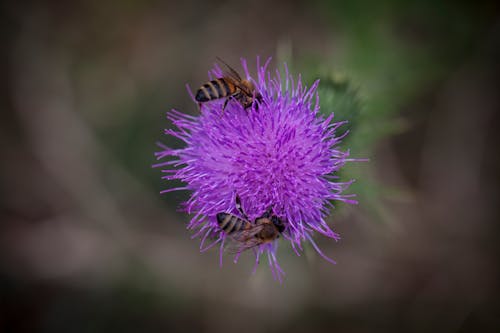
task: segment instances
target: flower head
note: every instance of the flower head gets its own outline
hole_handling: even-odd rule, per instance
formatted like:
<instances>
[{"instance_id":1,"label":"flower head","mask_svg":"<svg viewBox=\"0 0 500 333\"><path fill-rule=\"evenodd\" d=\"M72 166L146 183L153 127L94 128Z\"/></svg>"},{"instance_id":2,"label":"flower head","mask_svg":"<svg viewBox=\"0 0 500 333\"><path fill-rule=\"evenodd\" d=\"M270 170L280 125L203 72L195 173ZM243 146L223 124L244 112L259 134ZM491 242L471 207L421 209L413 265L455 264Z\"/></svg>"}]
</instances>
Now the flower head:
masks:
<instances>
[{"instance_id":1,"label":"flower head","mask_svg":"<svg viewBox=\"0 0 500 333\"><path fill-rule=\"evenodd\" d=\"M194 236L201 236L201 251L219 243L221 260L225 244L234 242L234 237L222 230L217 220L217 213L225 212L244 218L237 206L236 198L240 199L249 221L254 224L271 207L273 213L284 223L283 238L291 243L292 247L299 256L303 241L309 241L322 257L334 263L319 250L312 238L315 231L338 241L339 235L332 230L325 221L333 200L355 203L350 196L341 193L351 184L337 181L336 173L345 163L349 153L336 148L343 137L335 137L335 131L343 122L333 122L333 112L326 118L319 113L319 98L316 92L318 81L308 88L302 84L300 77L296 80L286 71L283 83L279 70L273 77L268 69L269 59L262 67L257 59L257 79L251 79L245 59L242 63L246 77L251 80L262 97L262 101L245 109L237 100L231 99L222 113L224 98L202 104L199 116L190 116L175 110L170 111L167 116L178 129L166 129L165 134L174 136L184 141L186 146L180 149L172 149L160 144L162 151L155 153L158 160L169 159L154 166L163 168L166 180L180 180L186 183L186 187L169 189L162 191L192 190L191 198L183 204L185 211L193 216L187 228L198 230ZM280 280L283 273L276 259L278 239L267 242L258 242L252 248L258 264L261 255L266 253L274 276ZM221 69L217 66L211 73L210 78L223 76ZM236 262L241 251L236 251Z\"/></svg>"}]
</instances>

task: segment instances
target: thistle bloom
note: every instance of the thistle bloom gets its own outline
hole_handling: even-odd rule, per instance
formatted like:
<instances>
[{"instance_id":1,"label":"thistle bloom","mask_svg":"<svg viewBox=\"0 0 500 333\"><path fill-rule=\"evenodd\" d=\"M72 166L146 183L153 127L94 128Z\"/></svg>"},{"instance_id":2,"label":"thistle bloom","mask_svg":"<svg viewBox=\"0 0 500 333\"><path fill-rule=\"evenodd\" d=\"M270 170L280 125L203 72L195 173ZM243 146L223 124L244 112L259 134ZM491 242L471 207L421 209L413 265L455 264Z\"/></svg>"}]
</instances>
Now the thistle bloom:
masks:
<instances>
[{"instance_id":1,"label":"thistle bloom","mask_svg":"<svg viewBox=\"0 0 500 333\"><path fill-rule=\"evenodd\" d=\"M326 118L319 113L318 80L309 89L303 85L300 77L295 81L286 68L283 82L279 70L273 77L268 69L269 59L262 67L257 59L257 79L250 78L246 61L241 59L245 74L253 83L264 100L245 109L235 100L231 100L222 114L223 98L202 104L199 116L191 116L175 110L170 111L167 116L177 128L164 130L166 134L181 139L185 144L184 148L174 150L159 143L161 150L155 154L159 162L153 167L162 167L163 179L180 180L187 184L183 187L166 189L162 193L179 190L192 190L191 198L182 206L187 213L194 214L187 227L197 231L193 237L201 237L200 251L219 244L221 265L225 243L231 241L229 236L217 226L216 213L227 212L240 216L235 203L235 195L240 196L243 207L251 221L261 216L270 206L276 215L284 221L285 229L281 235L288 241L298 256L302 250L302 242L309 241L319 254L330 262L336 263L324 255L314 242L312 235L316 232L335 240L341 239L327 224L324 219L329 213L333 200L355 203L351 195L342 194L351 182L339 182L336 173L348 160L349 152L339 150L338 146L343 136L335 137L335 130L345 122L333 122L333 112ZM253 248L257 266L260 256L266 254L274 277L280 280L284 273L277 261L276 255L278 239ZM210 79L223 76L221 69L217 67L209 73ZM240 253L236 253L234 260L238 259Z\"/></svg>"}]
</instances>

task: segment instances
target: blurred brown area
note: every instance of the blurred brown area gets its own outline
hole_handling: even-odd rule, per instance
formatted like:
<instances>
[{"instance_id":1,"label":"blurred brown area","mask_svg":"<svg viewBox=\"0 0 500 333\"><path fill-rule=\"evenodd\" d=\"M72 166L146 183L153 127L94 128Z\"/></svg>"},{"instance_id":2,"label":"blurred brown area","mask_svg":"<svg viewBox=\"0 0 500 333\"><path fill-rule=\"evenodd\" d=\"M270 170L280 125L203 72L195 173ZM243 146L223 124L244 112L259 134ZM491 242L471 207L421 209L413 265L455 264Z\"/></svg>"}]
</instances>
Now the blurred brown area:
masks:
<instances>
[{"instance_id":1,"label":"blurred brown area","mask_svg":"<svg viewBox=\"0 0 500 333\"><path fill-rule=\"evenodd\" d=\"M382 197L390 223L378 223L362 206L348 207L334 222L343 239L338 244L319 238L320 247L339 263L333 267L309 249L299 258L285 245L279 250L280 261L287 274L282 286L273 280L264 264L251 276L252 258L248 254L235 266L228 257L220 270L216 249L200 255L197 240L190 240L184 225L190 217L175 211L187 193L160 194L159 170L152 170L154 143L168 124L162 115L172 107L195 114L184 86L186 82L194 86L203 81L216 55L236 64L240 56L275 55L297 59L313 54L322 59L334 57L342 46L334 41L345 33L340 22L330 22L320 2L200 2L189 0L180 2L143 1L107 2L14 2L1 5L2 37L0 143L2 154L0 176L0 332L230 332L495 332L499 331L499 273L498 258L500 159L498 151L500 90L500 14L494 4L473 38L475 42L444 75L430 84L415 87L415 97L401 105L399 116L409 125L405 131L379 141L370 163L348 166L369 169L381 184L402 190ZM424 48L433 31L406 35Z\"/></svg>"}]
</instances>

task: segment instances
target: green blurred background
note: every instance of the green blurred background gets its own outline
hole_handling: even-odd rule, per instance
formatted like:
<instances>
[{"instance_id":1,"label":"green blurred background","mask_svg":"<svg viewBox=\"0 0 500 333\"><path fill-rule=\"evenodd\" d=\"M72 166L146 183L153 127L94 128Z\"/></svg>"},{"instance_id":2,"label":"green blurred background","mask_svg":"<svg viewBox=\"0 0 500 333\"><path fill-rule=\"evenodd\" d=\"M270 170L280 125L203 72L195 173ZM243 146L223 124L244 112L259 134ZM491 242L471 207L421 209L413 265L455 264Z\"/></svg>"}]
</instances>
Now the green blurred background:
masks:
<instances>
[{"instance_id":1,"label":"green blurred background","mask_svg":"<svg viewBox=\"0 0 500 333\"><path fill-rule=\"evenodd\" d=\"M492 1L286 1L78 1L70 3L55 1L4 2L0 7L2 46L2 91L0 123L1 166L0 179L0 332L499 332L498 305L499 290L498 241L500 166L498 139L500 65L500 7ZM335 111L338 120L350 119L350 134L343 145L356 158L370 157L369 163L349 163L341 177L358 179L349 192L358 194L359 206L338 205L329 220L344 239L338 243L318 237L319 246L339 263L333 267L309 248L298 258L287 245L280 246L279 259L287 274L283 285L273 281L266 264L260 266L255 275L250 274L253 261L249 253L236 265L227 257L221 270L216 249L200 254L185 225L189 217L176 210L188 193L157 194L169 184L160 182L160 172L151 168L156 141L171 142L160 133L169 125L164 115L171 107L194 115L198 111L186 92L185 83L197 88L218 56L237 67L241 56L248 58L255 73L254 56L273 56L272 68L286 60L295 76L300 72L309 84L319 77L322 111Z\"/></svg>"}]
</instances>

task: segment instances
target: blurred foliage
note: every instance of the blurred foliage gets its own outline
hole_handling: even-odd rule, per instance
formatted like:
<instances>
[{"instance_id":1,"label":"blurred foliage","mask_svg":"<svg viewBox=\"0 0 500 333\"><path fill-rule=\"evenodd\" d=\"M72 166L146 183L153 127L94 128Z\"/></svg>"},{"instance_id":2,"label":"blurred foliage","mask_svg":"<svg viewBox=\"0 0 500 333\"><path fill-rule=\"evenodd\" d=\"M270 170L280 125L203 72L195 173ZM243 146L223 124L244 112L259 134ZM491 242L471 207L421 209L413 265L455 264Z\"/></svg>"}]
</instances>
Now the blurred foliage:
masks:
<instances>
[{"instance_id":1,"label":"blurred foliage","mask_svg":"<svg viewBox=\"0 0 500 333\"><path fill-rule=\"evenodd\" d=\"M348 192L357 194L363 208L368 210L371 216L383 222L389 222L390 217L381 200L388 196L404 200L408 198L403 189L389 188L376 180L376 157L374 151L383 139L406 130L410 125L407 119L400 115L403 106L410 104L412 100L429 92L453 70L467 59L475 55L478 35L488 26L485 19L493 6L487 2L477 4L456 2L406 1L388 0L372 3L363 0L341 1L316 1L317 8L329 19L332 31L333 43L338 44L336 57L325 58L306 53L302 59L293 59L296 71L304 73L306 80L310 83L320 77L319 91L321 108L324 113L335 112L335 121L346 121L350 122L338 131L339 136L349 129L349 134L343 141L343 147L350 150L352 158L369 158L370 162L355 167L351 164L340 171L343 180L357 179Z\"/></svg>"},{"instance_id":2,"label":"blurred foliage","mask_svg":"<svg viewBox=\"0 0 500 333\"><path fill-rule=\"evenodd\" d=\"M353 88L351 84L347 78L340 75L333 76L320 78L320 84L318 87L318 93L320 97L320 107L323 114L334 112L334 120L337 122L345 121L349 122L345 126L341 126L337 131L336 136L343 136L348 131L355 131L361 114L362 104L358 95L357 89ZM344 141L345 142L349 140L349 136L347 136Z\"/></svg>"}]
</instances>

